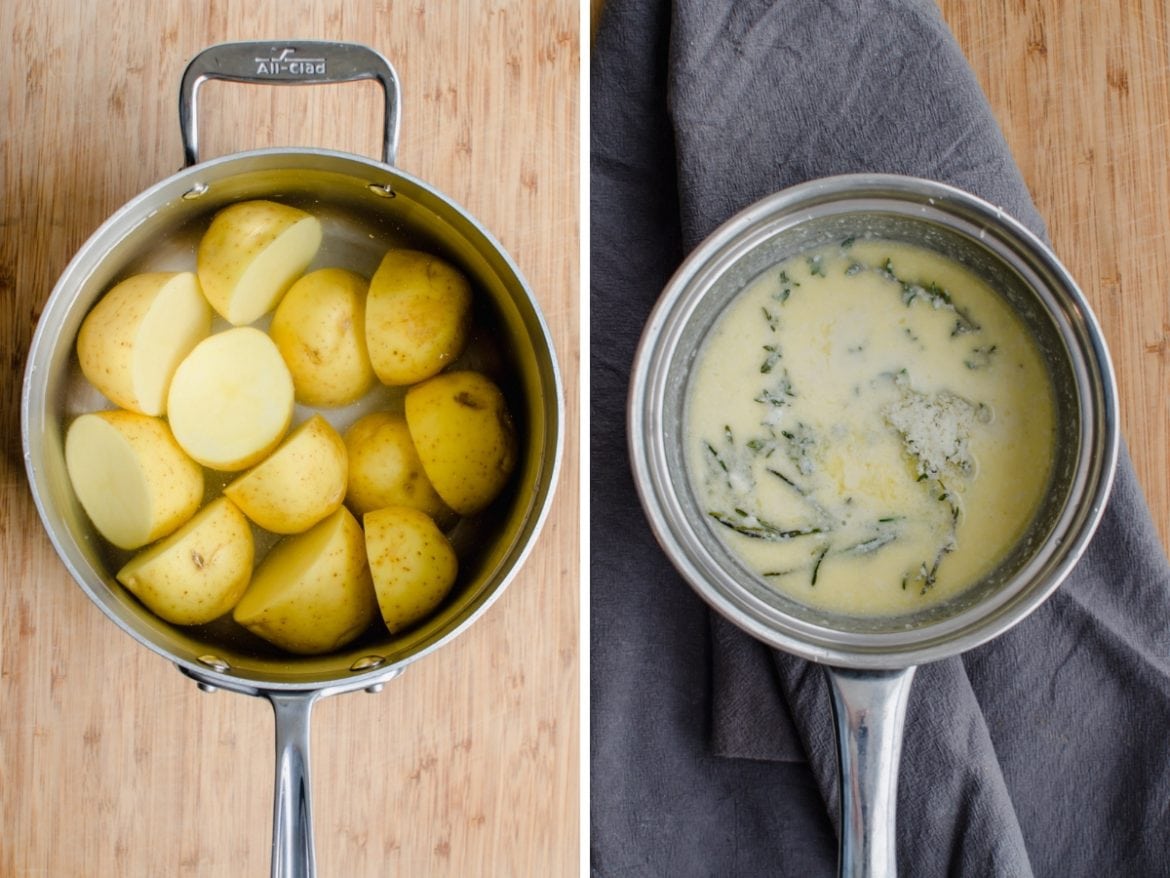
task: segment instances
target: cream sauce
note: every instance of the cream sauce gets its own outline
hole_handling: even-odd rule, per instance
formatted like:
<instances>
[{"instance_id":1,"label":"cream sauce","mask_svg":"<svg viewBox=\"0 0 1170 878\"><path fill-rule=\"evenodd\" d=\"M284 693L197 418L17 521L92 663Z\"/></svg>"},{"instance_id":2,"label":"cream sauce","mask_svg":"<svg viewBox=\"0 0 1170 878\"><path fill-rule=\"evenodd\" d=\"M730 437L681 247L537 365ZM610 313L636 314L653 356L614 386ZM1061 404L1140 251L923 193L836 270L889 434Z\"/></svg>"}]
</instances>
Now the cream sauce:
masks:
<instances>
[{"instance_id":1,"label":"cream sauce","mask_svg":"<svg viewBox=\"0 0 1170 878\"><path fill-rule=\"evenodd\" d=\"M1024 533L1047 487L1054 431L1052 392L1039 352L1013 311L984 283L957 263L917 247L874 240L858 240L788 259L751 282L722 314L698 353L686 401L687 455L692 484L714 530L747 565L777 589L812 607L855 615L880 616L908 612L948 599L975 583L1001 560Z\"/></svg>"}]
</instances>

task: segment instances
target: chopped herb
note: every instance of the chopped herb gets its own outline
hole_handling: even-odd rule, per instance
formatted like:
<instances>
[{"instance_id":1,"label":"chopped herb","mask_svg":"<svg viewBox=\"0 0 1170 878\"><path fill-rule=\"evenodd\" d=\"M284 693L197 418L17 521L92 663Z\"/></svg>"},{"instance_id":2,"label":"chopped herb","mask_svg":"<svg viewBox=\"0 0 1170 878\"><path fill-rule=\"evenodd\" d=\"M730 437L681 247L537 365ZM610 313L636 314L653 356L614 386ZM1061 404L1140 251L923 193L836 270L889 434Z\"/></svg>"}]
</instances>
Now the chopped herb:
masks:
<instances>
[{"instance_id":1,"label":"chopped herb","mask_svg":"<svg viewBox=\"0 0 1170 878\"><path fill-rule=\"evenodd\" d=\"M781 407L787 405L790 399L796 398L797 395L792 386L791 380L786 369L777 376L771 388L766 388L752 400L773 407ZM777 351L774 359L770 356L761 367L761 373L770 373L780 356Z\"/></svg>"},{"instance_id":2,"label":"chopped herb","mask_svg":"<svg viewBox=\"0 0 1170 878\"><path fill-rule=\"evenodd\" d=\"M762 310L766 321L771 331L775 332L779 324L777 316L768 311L768 310L765 306Z\"/></svg>"},{"instance_id":3,"label":"chopped herb","mask_svg":"<svg viewBox=\"0 0 1170 878\"><path fill-rule=\"evenodd\" d=\"M807 491L799 486L790 478L777 470L769 467L765 469L768 473L773 475L789 486L795 491L802 496L807 496Z\"/></svg>"},{"instance_id":4,"label":"chopped herb","mask_svg":"<svg viewBox=\"0 0 1170 878\"><path fill-rule=\"evenodd\" d=\"M728 467L716 449L708 442L704 442L704 446L710 455L718 465L725 473L728 472Z\"/></svg>"},{"instance_id":5,"label":"chopped herb","mask_svg":"<svg viewBox=\"0 0 1170 878\"><path fill-rule=\"evenodd\" d=\"M893 542L897 539L897 533L891 530L887 530L859 543L842 550L842 554L869 554Z\"/></svg>"},{"instance_id":6,"label":"chopped herb","mask_svg":"<svg viewBox=\"0 0 1170 878\"><path fill-rule=\"evenodd\" d=\"M993 344L992 345L973 348L970 357L964 360L964 365L971 370L975 370L987 368L991 365L992 359L992 355L996 353L997 349L997 345Z\"/></svg>"},{"instance_id":7,"label":"chopped herb","mask_svg":"<svg viewBox=\"0 0 1170 878\"><path fill-rule=\"evenodd\" d=\"M783 529L762 521L752 516L742 515L743 521L734 519L724 514L711 510L708 514L719 523L745 536L770 542L779 542L802 536L821 533L821 529L816 527L797 528Z\"/></svg>"},{"instance_id":8,"label":"chopped herb","mask_svg":"<svg viewBox=\"0 0 1170 878\"><path fill-rule=\"evenodd\" d=\"M761 365L760 372L765 374L770 373L776 364L782 357L780 350L774 345L764 345L763 348L767 353L767 357Z\"/></svg>"},{"instance_id":9,"label":"chopped herb","mask_svg":"<svg viewBox=\"0 0 1170 878\"><path fill-rule=\"evenodd\" d=\"M840 245L842 249L849 249L854 244L855 240L855 236L851 236L846 238L842 241Z\"/></svg>"},{"instance_id":10,"label":"chopped herb","mask_svg":"<svg viewBox=\"0 0 1170 878\"><path fill-rule=\"evenodd\" d=\"M807 259L810 274L814 276L826 277L824 268L822 255L819 254Z\"/></svg>"},{"instance_id":11,"label":"chopped herb","mask_svg":"<svg viewBox=\"0 0 1170 878\"><path fill-rule=\"evenodd\" d=\"M810 587L815 587L821 565L830 548L828 544L826 544L817 558L812 570L810 585Z\"/></svg>"},{"instance_id":12,"label":"chopped herb","mask_svg":"<svg viewBox=\"0 0 1170 878\"><path fill-rule=\"evenodd\" d=\"M851 277L861 272L865 266L858 262L851 262L845 270L845 275Z\"/></svg>"}]
</instances>

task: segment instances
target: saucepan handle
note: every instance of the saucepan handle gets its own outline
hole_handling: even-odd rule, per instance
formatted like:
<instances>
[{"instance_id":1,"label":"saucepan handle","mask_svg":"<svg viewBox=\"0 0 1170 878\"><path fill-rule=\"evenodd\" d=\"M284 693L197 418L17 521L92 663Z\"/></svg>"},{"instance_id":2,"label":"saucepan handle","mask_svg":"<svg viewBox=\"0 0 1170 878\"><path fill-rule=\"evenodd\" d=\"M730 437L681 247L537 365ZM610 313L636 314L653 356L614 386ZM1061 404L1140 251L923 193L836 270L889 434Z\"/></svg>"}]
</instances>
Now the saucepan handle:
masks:
<instances>
[{"instance_id":1,"label":"saucepan handle","mask_svg":"<svg viewBox=\"0 0 1170 878\"><path fill-rule=\"evenodd\" d=\"M384 56L369 47L354 43L300 40L283 42L238 42L219 44L203 50L188 63L180 82L179 111L185 166L198 164L197 93L201 84L211 78L243 83L293 85L335 83L373 79L382 87L385 108L384 115L382 161L389 166L394 164L397 151L400 115L400 90L396 72Z\"/></svg>"},{"instance_id":2,"label":"saucepan handle","mask_svg":"<svg viewBox=\"0 0 1170 878\"><path fill-rule=\"evenodd\" d=\"M841 813L839 875L848 878L891 878L897 874L895 825L897 782L906 705L915 667L893 670L860 670L826 667L836 725L840 774Z\"/></svg>"},{"instance_id":3,"label":"saucepan handle","mask_svg":"<svg viewBox=\"0 0 1170 878\"><path fill-rule=\"evenodd\" d=\"M310 723L311 708L321 693L315 691L299 692L265 692L266 696L272 705L275 717L276 761L271 878L313 878L316 873L315 852L312 827L309 763Z\"/></svg>"}]
</instances>

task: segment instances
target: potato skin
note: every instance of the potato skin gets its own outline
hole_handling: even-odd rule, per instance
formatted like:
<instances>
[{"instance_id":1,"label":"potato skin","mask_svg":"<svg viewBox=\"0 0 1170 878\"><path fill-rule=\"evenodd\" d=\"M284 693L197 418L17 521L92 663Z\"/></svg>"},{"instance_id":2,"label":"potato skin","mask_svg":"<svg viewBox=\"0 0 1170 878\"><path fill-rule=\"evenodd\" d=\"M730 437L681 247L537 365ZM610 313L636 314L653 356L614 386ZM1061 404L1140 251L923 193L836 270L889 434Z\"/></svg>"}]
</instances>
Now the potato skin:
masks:
<instances>
[{"instance_id":1,"label":"potato skin","mask_svg":"<svg viewBox=\"0 0 1170 878\"><path fill-rule=\"evenodd\" d=\"M78 333L76 349L81 370L89 382L120 408L153 416L165 415L166 390L171 376L179 363L193 347L211 332L211 310L199 289L195 275L190 272L150 272L127 277L105 293L85 318ZM166 323L162 341L144 337L159 329L156 309L162 307L166 313ZM145 370L149 381L140 380ZM167 308L159 304L164 295Z\"/></svg>"},{"instance_id":2,"label":"potato skin","mask_svg":"<svg viewBox=\"0 0 1170 878\"><path fill-rule=\"evenodd\" d=\"M407 507L390 507L367 513L363 520L368 561L379 608L384 621L390 633L396 633L424 619L434 611L450 591L457 577L458 561L453 547L431 518L418 510Z\"/></svg>"},{"instance_id":3,"label":"potato skin","mask_svg":"<svg viewBox=\"0 0 1170 878\"><path fill-rule=\"evenodd\" d=\"M119 570L116 578L158 616L174 624L190 625L207 623L230 611L244 592L251 577L254 557L253 535L247 519L229 499L221 496L205 506L189 521L169 536L145 549Z\"/></svg>"},{"instance_id":4,"label":"potato skin","mask_svg":"<svg viewBox=\"0 0 1170 878\"><path fill-rule=\"evenodd\" d=\"M250 324L272 309L289 287L306 270L322 241L321 225L317 219L299 208L266 200L249 200L235 203L221 209L212 219L197 248L196 270L203 292L211 306L227 321L237 326Z\"/></svg>"},{"instance_id":5,"label":"potato skin","mask_svg":"<svg viewBox=\"0 0 1170 878\"><path fill-rule=\"evenodd\" d=\"M428 514L442 526L453 524L457 516L438 495L425 473L403 415L387 411L370 412L358 420L346 431L344 438L349 460L349 474L346 503L358 516L388 506L406 506L418 509Z\"/></svg>"},{"instance_id":6,"label":"potato skin","mask_svg":"<svg viewBox=\"0 0 1170 878\"><path fill-rule=\"evenodd\" d=\"M368 282L356 273L341 268L326 268L309 273L294 283L277 306L269 331L292 375L297 401L308 406L335 407L347 405L364 395L374 382L374 375L366 348L365 313Z\"/></svg>"},{"instance_id":7,"label":"potato skin","mask_svg":"<svg viewBox=\"0 0 1170 878\"><path fill-rule=\"evenodd\" d=\"M434 255L413 250L393 249L386 253L370 282L366 308L366 343L374 373L382 383L392 386L411 385L436 375L463 352L470 331L472 294L468 280L458 269Z\"/></svg>"},{"instance_id":8,"label":"potato skin","mask_svg":"<svg viewBox=\"0 0 1170 878\"><path fill-rule=\"evenodd\" d=\"M483 511L503 489L516 465L518 453L516 435L503 393L492 381L478 372L462 371L442 374L411 388L405 396L405 415L410 432L424 469L439 496L459 515L471 516Z\"/></svg>"},{"instance_id":9,"label":"potato skin","mask_svg":"<svg viewBox=\"0 0 1170 878\"><path fill-rule=\"evenodd\" d=\"M345 444L330 423L319 414L315 414L296 428L272 454L224 487L224 495L236 503L246 516L262 528L275 534L290 534L304 531L334 512L343 502L347 481L347 454Z\"/></svg>"},{"instance_id":10,"label":"potato skin","mask_svg":"<svg viewBox=\"0 0 1170 878\"><path fill-rule=\"evenodd\" d=\"M362 528L346 507L339 507L337 511L303 533L288 536L271 549L255 570L248 589L233 610L233 619L258 636L291 653L306 655L321 654L340 648L360 635L376 617L377 605L367 562Z\"/></svg>"},{"instance_id":11,"label":"potato skin","mask_svg":"<svg viewBox=\"0 0 1170 878\"><path fill-rule=\"evenodd\" d=\"M172 532L194 515L200 504L204 488L203 470L178 445L164 420L119 409L83 414L72 422L66 432L65 449L67 469L76 494L98 531L113 544L124 549L136 549ZM142 490L131 493L139 507L129 512L139 519L130 526L125 501L119 499L130 481Z\"/></svg>"}]
</instances>

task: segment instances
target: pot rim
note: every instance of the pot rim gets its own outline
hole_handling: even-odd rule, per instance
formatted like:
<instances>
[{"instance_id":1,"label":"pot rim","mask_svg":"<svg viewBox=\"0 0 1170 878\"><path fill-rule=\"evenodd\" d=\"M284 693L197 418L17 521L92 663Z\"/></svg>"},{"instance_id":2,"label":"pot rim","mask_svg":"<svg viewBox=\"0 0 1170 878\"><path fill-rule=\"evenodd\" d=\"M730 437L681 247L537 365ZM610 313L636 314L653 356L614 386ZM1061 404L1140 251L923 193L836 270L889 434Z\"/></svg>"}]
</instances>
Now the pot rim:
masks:
<instances>
[{"instance_id":1,"label":"pot rim","mask_svg":"<svg viewBox=\"0 0 1170 878\"><path fill-rule=\"evenodd\" d=\"M415 175L371 158L339 150L305 147L271 147L229 153L186 167L146 188L103 221L77 250L54 285L41 314L28 351L21 395L22 448L26 474L38 513L57 554L73 579L119 628L205 686L252 694L318 691L325 694L373 687L399 674L408 665L448 643L474 623L497 600L523 567L551 512L564 453L564 389L553 338L533 291L508 251L474 216L452 199ZM409 193L442 207L441 220L452 221L466 241L476 237L506 275L509 289L517 291L526 328L541 362L540 375L543 404L554 409L544 421L544 440L534 493L496 584L452 625L392 662L375 655L367 665L359 658L349 670L280 678L252 672L241 674L218 666L214 654L189 660L160 643L136 614L120 611L113 601L102 599L112 588L85 558L74 535L47 494L41 475L48 452L43 441L48 409L45 374L68 316L74 311L86 280L133 231L165 209L177 210L183 201L198 200L214 183L253 171L298 170L329 172L364 180L378 195ZM153 625L166 631L176 627L154 618Z\"/></svg>"},{"instance_id":2,"label":"pot rim","mask_svg":"<svg viewBox=\"0 0 1170 878\"><path fill-rule=\"evenodd\" d=\"M726 220L689 254L670 279L647 320L631 372L627 412L628 444L635 484L650 527L665 554L696 593L730 621L764 643L815 662L860 669L901 668L948 657L988 641L1026 617L1056 589L1082 555L1104 511L1112 486L1120 445L1115 377L1099 324L1071 276L1044 242L998 207L953 186L920 178L888 174L849 174L807 181L763 198ZM877 209L882 205L941 222L951 217L980 241L1031 279L1043 280L1049 289L1036 297L1069 345L1078 394L1080 447L1070 497L1048 538L997 592L950 616L906 630L873 632L844 631L830 620L799 617L758 596L767 584L745 585L756 577L713 556L697 535L708 524L689 518L679 497L689 490L688 476L667 465L667 443L677 442L678 432L664 421L663 408L667 387L689 382L677 374L681 360L690 363L698 347L682 348L680 338L700 301L740 258L778 232L836 211L846 213ZM1049 293L1061 313L1053 315Z\"/></svg>"}]
</instances>

